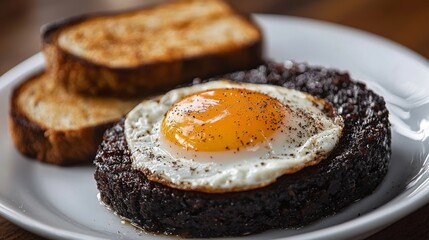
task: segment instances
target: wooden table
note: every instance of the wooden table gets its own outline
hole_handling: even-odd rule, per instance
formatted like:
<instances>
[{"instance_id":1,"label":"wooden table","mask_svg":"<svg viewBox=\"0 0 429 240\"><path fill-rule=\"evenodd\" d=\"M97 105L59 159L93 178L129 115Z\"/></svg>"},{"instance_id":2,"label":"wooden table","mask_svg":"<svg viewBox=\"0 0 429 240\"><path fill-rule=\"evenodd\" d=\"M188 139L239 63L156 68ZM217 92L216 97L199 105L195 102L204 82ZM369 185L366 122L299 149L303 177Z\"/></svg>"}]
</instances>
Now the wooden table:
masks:
<instances>
[{"instance_id":1,"label":"wooden table","mask_svg":"<svg viewBox=\"0 0 429 240\"><path fill-rule=\"evenodd\" d=\"M229 0L245 11L249 12L281 14L306 17L328 21L350 26L374 33L383 36L406 46L429 59L429 1L425 0L324 0L267 0L263 1L253 0ZM40 47L39 29L41 25L55 19L70 16L81 13L117 9L124 9L140 5L144 1L134 0L94 0L90 1L82 0L69 1L65 0L16 0L12 1L0 1L0 75L23 60L39 51ZM429 239L429 203L420 209L376 234L368 238L372 240L383 239ZM23 239L44 239L29 232L0 217L0 240ZM157 2L155 0L146 0L145 3Z\"/></svg>"}]
</instances>

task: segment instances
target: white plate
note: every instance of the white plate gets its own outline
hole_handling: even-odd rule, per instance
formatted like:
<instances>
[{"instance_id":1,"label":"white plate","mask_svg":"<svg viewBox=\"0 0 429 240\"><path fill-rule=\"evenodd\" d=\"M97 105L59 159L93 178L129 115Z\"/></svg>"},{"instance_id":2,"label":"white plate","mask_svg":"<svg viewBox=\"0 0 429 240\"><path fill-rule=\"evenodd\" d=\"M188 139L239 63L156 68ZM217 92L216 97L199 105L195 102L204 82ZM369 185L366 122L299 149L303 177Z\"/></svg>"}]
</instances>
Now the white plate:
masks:
<instances>
[{"instance_id":1,"label":"white plate","mask_svg":"<svg viewBox=\"0 0 429 240\"><path fill-rule=\"evenodd\" d=\"M247 237L253 239L286 238L292 236L296 239L308 239L363 238L403 217L429 201L428 141L429 127L429 65L426 60L412 52L396 44L373 35L340 26L316 21L290 17L263 15L256 16L264 30L268 57L281 61L288 59L307 62L311 64L328 66L349 71L354 78L364 81L377 92L385 97L391 112L390 119L393 125L393 153L388 175L374 194L352 205L340 213L298 230L273 230ZM63 238L70 239L166 239L168 238L143 233L128 225L122 224L120 220L98 203L96 196L97 192L93 178L94 167L89 166L64 168L42 164L25 158L15 150L7 130L7 116L9 99L12 88L26 77L43 67L43 59L41 54L37 54L3 75L0 80L0 138L0 213L5 217L23 227L38 234L55 239Z\"/></svg>"}]
</instances>

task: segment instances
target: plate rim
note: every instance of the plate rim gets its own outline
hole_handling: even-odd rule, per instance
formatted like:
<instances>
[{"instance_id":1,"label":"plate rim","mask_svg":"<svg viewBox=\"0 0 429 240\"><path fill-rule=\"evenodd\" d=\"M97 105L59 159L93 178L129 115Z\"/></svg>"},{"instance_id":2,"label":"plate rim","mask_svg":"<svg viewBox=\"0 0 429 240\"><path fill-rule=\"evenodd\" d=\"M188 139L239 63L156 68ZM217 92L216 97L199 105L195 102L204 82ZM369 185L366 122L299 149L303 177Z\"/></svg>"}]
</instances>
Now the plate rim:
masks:
<instances>
[{"instance_id":1,"label":"plate rim","mask_svg":"<svg viewBox=\"0 0 429 240\"><path fill-rule=\"evenodd\" d=\"M418 209L429 202L429 186L425 186L419 193L394 204L389 204L391 200L377 209L370 211L366 214L352 219L340 224L297 235L291 237L295 239L309 239L316 238L321 239L344 238L355 237L360 233L365 233L361 229L367 229L366 233L370 232L374 233L386 227ZM262 18L265 21L294 21L312 25L318 25L327 28L335 29L343 33L356 35L379 42L383 45L387 45L402 54L404 54L422 64L429 70L429 61L421 55L393 41L365 31L334 23L318 20L300 17L270 14L254 14L257 20ZM48 237L73 239L85 237L87 239L104 239L99 237L83 235L81 233L68 230L55 228L45 223L39 222L35 219L27 216L22 212L9 205L0 198L0 215L21 227L42 236ZM38 52L15 66L0 77L0 91L11 84L16 84L27 76L28 76L41 69L44 63L42 52ZM278 238L281 239L288 239L289 237Z\"/></svg>"}]
</instances>

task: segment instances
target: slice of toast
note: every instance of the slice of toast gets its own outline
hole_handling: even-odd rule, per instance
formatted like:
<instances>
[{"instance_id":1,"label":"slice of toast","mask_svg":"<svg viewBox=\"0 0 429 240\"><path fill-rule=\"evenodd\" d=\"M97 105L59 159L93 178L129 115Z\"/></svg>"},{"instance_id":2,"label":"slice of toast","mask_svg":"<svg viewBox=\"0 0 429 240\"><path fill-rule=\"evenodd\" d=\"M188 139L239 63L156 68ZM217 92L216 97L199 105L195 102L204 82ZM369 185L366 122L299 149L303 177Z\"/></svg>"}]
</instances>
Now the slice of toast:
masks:
<instances>
[{"instance_id":1,"label":"slice of toast","mask_svg":"<svg viewBox=\"0 0 429 240\"><path fill-rule=\"evenodd\" d=\"M82 163L90 163L94 159L97 148L102 139L102 133L136 105L142 99L121 99L109 97L93 97L76 95L66 92L63 88L59 88L52 85L51 76L45 73L41 73L23 82L13 90L10 104L9 125L13 141L19 151L30 157L39 159L40 161L59 165L68 165Z\"/></svg>"},{"instance_id":2,"label":"slice of toast","mask_svg":"<svg viewBox=\"0 0 429 240\"><path fill-rule=\"evenodd\" d=\"M135 96L142 93L168 89L196 77L205 78L233 71L248 69L262 62L262 35L260 29L247 15L240 13L224 1L218 0L179 0L151 7L120 13L101 15L82 16L64 20L47 25L42 29L43 41L43 49L47 64L47 69L55 75L55 79L69 91L93 95Z\"/></svg>"}]
</instances>

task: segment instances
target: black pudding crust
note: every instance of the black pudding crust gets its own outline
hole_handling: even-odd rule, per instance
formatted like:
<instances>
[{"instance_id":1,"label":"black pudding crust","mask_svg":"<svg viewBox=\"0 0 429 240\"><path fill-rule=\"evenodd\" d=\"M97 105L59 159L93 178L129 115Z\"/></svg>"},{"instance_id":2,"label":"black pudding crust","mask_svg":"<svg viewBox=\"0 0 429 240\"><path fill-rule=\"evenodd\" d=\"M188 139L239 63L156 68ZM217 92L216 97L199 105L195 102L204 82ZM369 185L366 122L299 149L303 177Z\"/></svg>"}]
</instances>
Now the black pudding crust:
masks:
<instances>
[{"instance_id":1,"label":"black pudding crust","mask_svg":"<svg viewBox=\"0 0 429 240\"><path fill-rule=\"evenodd\" d=\"M102 201L118 214L143 229L151 232L178 235L184 237L212 237L245 235L275 228L292 228L304 226L316 220L335 213L351 203L372 193L386 174L391 151L391 135L388 114L383 98L368 90L364 84L352 81L348 74L324 68L312 67L302 64L281 64L268 62L255 69L243 72L238 72L222 76L235 81L278 85L300 90L328 100L344 118L345 124L342 137L339 144L327 159L315 166L306 168L294 174L284 175L271 185L254 190L219 194L177 190L148 180L143 173L132 169L130 156L124 136L124 124L122 120L106 132L102 143L98 151L95 161L96 168L95 177Z\"/></svg>"}]
</instances>

